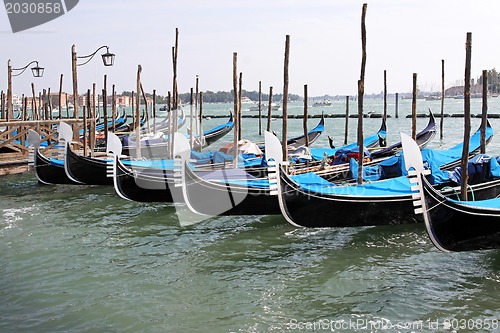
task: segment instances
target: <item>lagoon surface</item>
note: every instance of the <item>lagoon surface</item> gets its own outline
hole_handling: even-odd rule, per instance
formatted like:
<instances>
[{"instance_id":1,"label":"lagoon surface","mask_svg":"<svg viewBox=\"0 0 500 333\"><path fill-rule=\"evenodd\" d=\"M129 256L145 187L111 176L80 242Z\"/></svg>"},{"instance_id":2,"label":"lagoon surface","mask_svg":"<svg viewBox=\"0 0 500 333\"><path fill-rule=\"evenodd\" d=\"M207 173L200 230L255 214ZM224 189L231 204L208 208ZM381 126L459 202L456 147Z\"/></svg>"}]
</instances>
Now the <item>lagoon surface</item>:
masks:
<instances>
[{"instance_id":1,"label":"lagoon surface","mask_svg":"<svg viewBox=\"0 0 500 333\"><path fill-rule=\"evenodd\" d=\"M291 226L280 216L243 216L217 217L189 226L180 226L172 204L142 204L123 200L108 186L39 185L33 173L2 176L0 185L0 332L329 332L500 332L500 250L457 253L442 253L433 247L422 224L336 229L302 229ZM394 103L388 103L388 143L399 141L399 131L411 134L411 100L400 100L398 118L394 118ZM437 135L428 147L439 149L450 147L461 141L463 134L463 118L448 117L444 119L443 140ZM331 135L338 146L343 143L345 119L327 118L324 133L315 145L328 145L327 135ZM243 137L260 142L257 119L243 118ZM311 108L309 114L333 113L346 114L343 100L334 102L332 107ZM431 108L439 123L440 101L418 100L418 113L425 113ZM232 104L205 104L204 115L229 114ZM445 114L463 113L463 100L445 99ZM365 99L365 112L382 112L383 100ZM381 119L364 118L365 133L369 135L380 127ZM302 133L302 120L291 119L288 126L291 135ZM486 152L500 155L500 139L495 135ZM500 114L500 98L489 98L489 113ZM349 140L356 140L356 118L349 118ZM226 121L220 118L204 119L204 129ZM291 102L289 114L302 113L302 103ZM217 149L233 139L232 132L209 149ZM481 114L481 100L473 99L472 114ZM281 118L272 121L272 129L281 134ZM429 118L417 118L417 131L425 127ZM500 119L490 119L494 132L500 131ZM479 127L480 118L472 118L472 131ZM351 113L357 113L357 101L350 104ZM311 129L319 120L313 118L309 122Z\"/></svg>"}]
</instances>

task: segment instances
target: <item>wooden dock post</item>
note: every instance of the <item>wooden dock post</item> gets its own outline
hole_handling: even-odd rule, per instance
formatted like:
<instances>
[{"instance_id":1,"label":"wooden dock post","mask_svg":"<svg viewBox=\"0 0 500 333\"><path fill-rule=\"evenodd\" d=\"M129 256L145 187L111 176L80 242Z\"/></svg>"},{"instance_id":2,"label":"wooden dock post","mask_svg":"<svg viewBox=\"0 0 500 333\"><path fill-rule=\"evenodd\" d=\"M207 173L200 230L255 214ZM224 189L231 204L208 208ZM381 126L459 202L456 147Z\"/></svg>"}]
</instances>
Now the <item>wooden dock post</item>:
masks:
<instances>
[{"instance_id":1,"label":"wooden dock post","mask_svg":"<svg viewBox=\"0 0 500 333\"><path fill-rule=\"evenodd\" d=\"M272 109L272 100L273 88L274 87L270 86L269 93L268 106L267 125L266 127L267 131L271 131L271 127Z\"/></svg>"},{"instance_id":2,"label":"wooden dock post","mask_svg":"<svg viewBox=\"0 0 500 333\"><path fill-rule=\"evenodd\" d=\"M194 126L195 128L194 120L194 116L193 112L195 111L193 109L194 103L193 88L190 88L190 114L189 118L190 122L189 128L190 136L190 145L191 149L194 149L194 137L195 131Z\"/></svg>"},{"instance_id":3,"label":"wooden dock post","mask_svg":"<svg viewBox=\"0 0 500 333\"><path fill-rule=\"evenodd\" d=\"M441 60L442 66L442 72L441 79L442 77L441 88L441 100L440 127L440 138L442 141L443 137L443 133L444 113L444 108L445 88L445 74L444 59Z\"/></svg>"},{"instance_id":4,"label":"wooden dock post","mask_svg":"<svg viewBox=\"0 0 500 333\"><path fill-rule=\"evenodd\" d=\"M104 75L104 80L102 92L103 104L103 111L104 131L104 138L105 146L107 143L109 127L108 124L107 101L107 75ZM112 120L114 124L114 117Z\"/></svg>"},{"instance_id":5,"label":"wooden dock post","mask_svg":"<svg viewBox=\"0 0 500 333\"><path fill-rule=\"evenodd\" d=\"M287 108L288 104L288 100L289 70L288 72L289 64L290 37L290 35L286 35L285 42L285 47L284 70L284 74L283 97L283 105L282 103L283 113L282 145L283 151L283 160L286 161L288 160L288 148L287 141L288 119L288 112Z\"/></svg>"},{"instance_id":6,"label":"wooden dock post","mask_svg":"<svg viewBox=\"0 0 500 333\"><path fill-rule=\"evenodd\" d=\"M238 107L239 109L238 94L238 87L237 64L237 53L233 51L233 83L234 105L234 126L233 131L234 131L233 154L234 155L233 168L235 169L237 168L238 156L238 148L239 122L239 112Z\"/></svg>"},{"instance_id":7,"label":"wooden dock post","mask_svg":"<svg viewBox=\"0 0 500 333\"><path fill-rule=\"evenodd\" d=\"M384 83L383 102L383 120L386 121L387 117L387 74L385 69L384 71Z\"/></svg>"},{"instance_id":8,"label":"wooden dock post","mask_svg":"<svg viewBox=\"0 0 500 333\"><path fill-rule=\"evenodd\" d=\"M348 139L348 128L349 110L349 96L346 96L346 102L345 119L345 130L344 141L344 145L347 145Z\"/></svg>"},{"instance_id":9,"label":"wooden dock post","mask_svg":"<svg viewBox=\"0 0 500 333\"><path fill-rule=\"evenodd\" d=\"M153 130L155 134L156 132L156 91L157 90L153 89L153 103L152 108L153 126Z\"/></svg>"},{"instance_id":10,"label":"wooden dock post","mask_svg":"<svg viewBox=\"0 0 500 333\"><path fill-rule=\"evenodd\" d=\"M305 146L308 147L309 145L308 130L307 126L308 114L308 87L306 83L304 86L304 109L303 124L303 128L305 139Z\"/></svg>"},{"instance_id":11,"label":"wooden dock post","mask_svg":"<svg viewBox=\"0 0 500 333\"><path fill-rule=\"evenodd\" d=\"M58 115L59 119L62 119L62 92L63 78L63 74L61 74L60 77L59 91L58 98L58 106L59 110Z\"/></svg>"},{"instance_id":12,"label":"wooden dock post","mask_svg":"<svg viewBox=\"0 0 500 333\"><path fill-rule=\"evenodd\" d=\"M115 132L116 128L116 124L114 120L117 116L116 101L116 95L115 84L113 84L112 87L112 120L113 118L112 127L112 131Z\"/></svg>"},{"instance_id":13,"label":"wooden dock post","mask_svg":"<svg viewBox=\"0 0 500 333\"><path fill-rule=\"evenodd\" d=\"M399 93L395 93L395 118L398 118L398 114L399 102Z\"/></svg>"},{"instance_id":14,"label":"wooden dock post","mask_svg":"<svg viewBox=\"0 0 500 333\"><path fill-rule=\"evenodd\" d=\"M413 73L413 83L412 102L412 136L413 140L416 140L416 109L417 89L417 73Z\"/></svg>"},{"instance_id":15,"label":"wooden dock post","mask_svg":"<svg viewBox=\"0 0 500 333\"><path fill-rule=\"evenodd\" d=\"M464 132L463 149L461 163L461 200L466 201L468 196L467 193L468 185L468 166L469 150L470 128L470 103L471 69L471 54L472 34L468 31L466 39L466 54L465 73L464 96Z\"/></svg>"},{"instance_id":16,"label":"wooden dock post","mask_svg":"<svg viewBox=\"0 0 500 333\"><path fill-rule=\"evenodd\" d=\"M487 117L488 107L487 103L488 91L488 75L487 70L483 70L482 73L482 110L481 119L482 119L481 123L480 136L480 153L485 155L486 151L486 129Z\"/></svg>"},{"instance_id":17,"label":"wooden dock post","mask_svg":"<svg viewBox=\"0 0 500 333\"><path fill-rule=\"evenodd\" d=\"M366 30L365 21L366 15L367 5L368 4L364 3L362 9L361 29L362 39L362 55L361 72L360 79L358 82L358 134L357 136L359 152L358 165L358 184L363 184L363 171L364 149L363 126L363 110L364 88L364 82L366 62Z\"/></svg>"},{"instance_id":18,"label":"wooden dock post","mask_svg":"<svg viewBox=\"0 0 500 333\"><path fill-rule=\"evenodd\" d=\"M138 65L137 76L137 82L136 90L137 88L136 108L135 113L136 111L136 121L135 132L136 152L136 158L141 158L140 133L140 104L141 82L141 74L142 68L140 64Z\"/></svg>"},{"instance_id":19,"label":"wooden dock post","mask_svg":"<svg viewBox=\"0 0 500 333\"><path fill-rule=\"evenodd\" d=\"M72 68L73 88L73 95L74 115L75 119L78 119L78 108L79 104L78 95L77 71L77 60L76 47L73 43L71 51L72 53Z\"/></svg>"},{"instance_id":20,"label":"wooden dock post","mask_svg":"<svg viewBox=\"0 0 500 333\"><path fill-rule=\"evenodd\" d=\"M201 92L199 92L199 128L200 134L199 132L200 143L203 143L205 139L203 135L203 93ZM199 151L202 152L203 148L203 144L200 144L200 146Z\"/></svg>"},{"instance_id":21,"label":"wooden dock post","mask_svg":"<svg viewBox=\"0 0 500 333\"><path fill-rule=\"evenodd\" d=\"M238 131L238 140L241 140L242 138L242 111L241 113L242 105L242 101L241 103L242 97L242 72L240 72L239 75L239 80L238 99L238 111L239 109L238 115L239 119L238 120L239 124Z\"/></svg>"},{"instance_id":22,"label":"wooden dock post","mask_svg":"<svg viewBox=\"0 0 500 333\"><path fill-rule=\"evenodd\" d=\"M261 106L262 100L262 94L261 85L261 81L259 81L259 85L258 104L258 122L259 132L259 136L262 135L262 109L261 111L262 105Z\"/></svg>"}]
</instances>

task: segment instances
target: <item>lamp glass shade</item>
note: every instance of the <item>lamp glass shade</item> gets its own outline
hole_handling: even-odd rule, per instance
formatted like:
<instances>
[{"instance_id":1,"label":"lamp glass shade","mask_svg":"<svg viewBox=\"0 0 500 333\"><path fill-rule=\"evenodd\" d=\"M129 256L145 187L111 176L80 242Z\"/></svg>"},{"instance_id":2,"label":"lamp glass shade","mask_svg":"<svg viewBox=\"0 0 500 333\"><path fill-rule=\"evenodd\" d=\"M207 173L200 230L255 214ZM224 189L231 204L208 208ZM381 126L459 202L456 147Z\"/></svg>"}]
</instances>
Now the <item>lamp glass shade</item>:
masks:
<instances>
[{"instance_id":1,"label":"lamp glass shade","mask_svg":"<svg viewBox=\"0 0 500 333\"><path fill-rule=\"evenodd\" d=\"M34 77L42 77L44 73L44 69L43 67L35 66L36 67L32 67L31 70Z\"/></svg>"},{"instance_id":2,"label":"lamp glass shade","mask_svg":"<svg viewBox=\"0 0 500 333\"><path fill-rule=\"evenodd\" d=\"M101 55L103 60L104 65L107 66L113 66L114 62L115 54L107 52Z\"/></svg>"}]
</instances>

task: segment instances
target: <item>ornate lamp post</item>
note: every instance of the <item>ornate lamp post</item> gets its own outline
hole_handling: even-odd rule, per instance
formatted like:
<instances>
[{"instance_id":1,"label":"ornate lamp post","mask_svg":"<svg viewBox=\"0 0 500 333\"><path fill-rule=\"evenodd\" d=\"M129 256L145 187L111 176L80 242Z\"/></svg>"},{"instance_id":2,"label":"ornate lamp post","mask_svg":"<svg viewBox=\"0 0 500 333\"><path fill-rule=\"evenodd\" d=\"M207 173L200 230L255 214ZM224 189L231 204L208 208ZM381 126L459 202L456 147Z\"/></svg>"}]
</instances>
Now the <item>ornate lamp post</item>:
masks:
<instances>
[{"instance_id":1,"label":"ornate lamp post","mask_svg":"<svg viewBox=\"0 0 500 333\"><path fill-rule=\"evenodd\" d=\"M113 66L114 64L115 54L109 52L109 46L102 46L97 49L91 54L84 56L77 56L76 51L76 46L72 44L72 65L73 87L73 93L75 118L78 118L78 97L77 74L77 66L82 66L88 63L96 54L100 49L106 48L106 52L101 55L103 62L104 66ZM85 59L82 63L77 63L78 59Z\"/></svg>"},{"instance_id":2,"label":"ornate lamp post","mask_svg":"<svg viewBox=\"0 0 500 333\"><path fill-rule=\"evenodd\" d=\"M44 68L39 66L38 61L32 61L25 66L21 68L12 68L11 64L11 60L9 58L8 63L8 77L7 100L7 119L11 119L13 115L12 87L12 77L21 75L30 65L35 64L35 66L31 67L32 75L35 77L42 77L44 72ZM14 74L13 72L19 72Z\"/></svg>"}]
</instances>

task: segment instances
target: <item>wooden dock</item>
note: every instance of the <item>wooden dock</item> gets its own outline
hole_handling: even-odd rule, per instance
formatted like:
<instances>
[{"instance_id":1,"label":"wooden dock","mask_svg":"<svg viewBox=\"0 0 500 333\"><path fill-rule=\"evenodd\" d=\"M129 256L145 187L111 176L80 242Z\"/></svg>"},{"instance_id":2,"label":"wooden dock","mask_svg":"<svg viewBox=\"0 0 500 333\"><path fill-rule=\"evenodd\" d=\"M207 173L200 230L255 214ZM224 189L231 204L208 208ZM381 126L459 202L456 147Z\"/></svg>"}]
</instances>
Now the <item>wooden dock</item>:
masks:
<instances>
[{"instance_id":1,"label":"wooden dock","mask_svg":"<svg viewBox=\"0 0 500 333\"><path fill-rule=\"evenodd\" d=\"M41 135L41 141L46 143L44 150L51 150L57 140L57 125L61 120L42 120L24 121L14 120L6 121L0 119L0 175L5 175L23 173L29 171L28 164L29 149L27 139L28 130L32 129ZM74 131L79 131L83 126L83 119L65 119L64 121L70 124L74 127Z\"/></svg>"}]
</instances>

